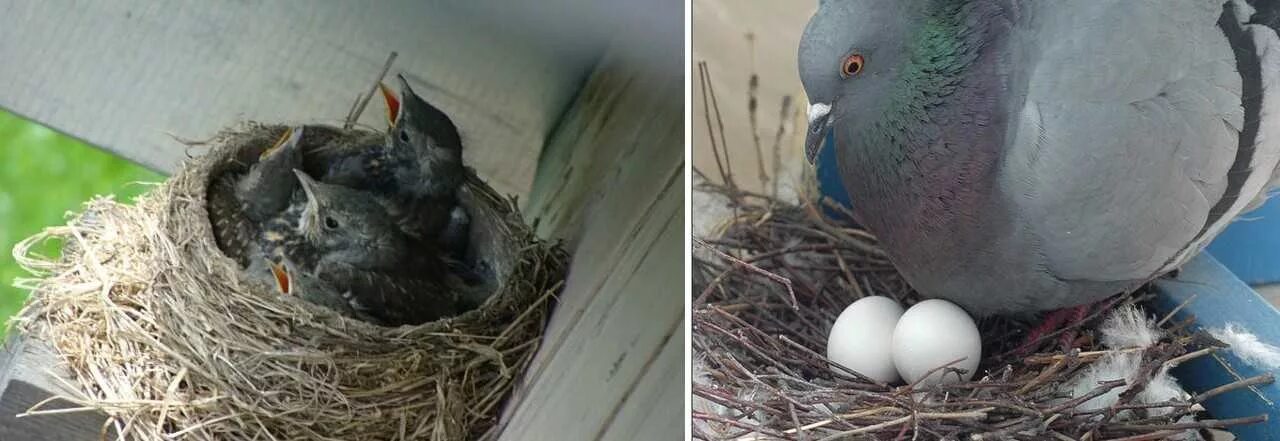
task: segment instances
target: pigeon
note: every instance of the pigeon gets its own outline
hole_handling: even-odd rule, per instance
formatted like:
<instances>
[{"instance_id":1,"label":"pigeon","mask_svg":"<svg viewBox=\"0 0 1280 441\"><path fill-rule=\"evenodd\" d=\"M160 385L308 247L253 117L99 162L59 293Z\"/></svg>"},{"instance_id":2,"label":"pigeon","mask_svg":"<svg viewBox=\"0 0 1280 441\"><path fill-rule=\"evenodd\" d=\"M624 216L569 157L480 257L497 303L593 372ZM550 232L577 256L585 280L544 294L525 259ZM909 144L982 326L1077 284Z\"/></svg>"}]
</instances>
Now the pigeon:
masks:
<instances>
[{"instance_id":1,"label":"pigeon","mask_svg":"<svg viewBox=\"0 0 1280 441\"><path fill-rule=\"evenodd\" d=\"M824 0L805 28L798 50L798 70L809 101L806 155L811 164L828 133L840 176L852 200L855 219L878 237L893 263L921 296L951 300L976 315L1019 314L1083 305L1136 288L1179 267L1204 248L1232 219L1260 204L1275 185L1280 144L1280 2L1265 0L1100 0L1085 2L1010 0Z\"/></svg>"},{"instance_id":2,"label":"pigeon","mask_svg":"<svg viewBox=\"0 0 1280 441\"><path fill-rule=\"evenodd\" d=\"M251 256L260 253L256 239L260 234L260 223L286 209L297 184L291 170L300 164L301 156L298 144L303 132L302 127L288 128L278 140L259 155L258 162L251 165L245 170L232 170L213 180L208 193L208 209L215 242L223 251L243 268L249 267L252 262Z\"/></svg>"},{"instance_id":3,"label":"pigeon","mask_svg":"<svg viewBox=\"0 0 1280 441\"><path fill-rule=\"evenodd\" d=\"M284 216L297 215L296 222L275 222L267 234L279 232L284 238L267 238L283 244L271 248L272 252L267 256L281 292L289 295L297 285L303 298L350 316L389 326L422 323L457 314L464 303L459 290L449 284L452 278L447 272L448 266L429 243L416 241L404 234L381 200L368 192L337 185L318 182L301 170L294 170L305 198L300 208L290 207ZM291 226L292 232L274 229L280 225Z\"/></svg>"}]
</instances>

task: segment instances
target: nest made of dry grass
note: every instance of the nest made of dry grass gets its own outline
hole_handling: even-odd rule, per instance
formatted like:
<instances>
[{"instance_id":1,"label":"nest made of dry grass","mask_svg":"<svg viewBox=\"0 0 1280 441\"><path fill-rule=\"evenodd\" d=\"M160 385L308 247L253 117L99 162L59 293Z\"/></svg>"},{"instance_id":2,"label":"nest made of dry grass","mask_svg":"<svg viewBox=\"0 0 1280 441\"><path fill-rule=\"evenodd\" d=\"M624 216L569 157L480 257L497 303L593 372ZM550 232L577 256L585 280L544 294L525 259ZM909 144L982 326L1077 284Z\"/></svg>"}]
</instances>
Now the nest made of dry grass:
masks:
<instances>
[{"instance_id":1,"label":"nest made of dry grass","mask_svg":"<svg viewBox=\"0 0 1280 441\"><path fill-rule=\"evenodd\" d=\"M82 406L106 412L109 426L127 439L274 439L377 440L388 439L473 439L491 433L504 399L539 347L550 298L564 279L566 257L562 251L537 239L522 220L513 201L500 196L474 176L458 196L472 218L471 257L490 268L494 292L481 307L454 317L417 326L389 328L343 318L328 310L251 283L218 248L211 235L205 195L211 179L277 139L284 126L246 124L223 133L208 143L212 150L186 164L177 174L129 205L102 197L92 200L64 226L51 228L18 244L14 257L36 277L19 282L33 294L15 324L30 336L49 343L61 357L83 395L69 398ZM306 126L303 149L340 137L368 135L324 126ZM64 243L60 257L52 258L31 254L32 246L50 240Z\"/></svg>"},{"instance_id":2,"label":"nest made of dry grass","mask_svg":"<svg viewBox=\"0 0 1280 441\"><path fill-rule=\"evenodd\" d=\"M1078 327L1072 350L1061 349L1057 331L1032 344L1029 357L1011 355L1029 330L1028 322L998 317L980 320L984 357L973 380L932 387L886 385L865 378L837 375L824 355L830 326L841 311L856 299L870 295L890 296L907 306L921 300L894 269L872 235L852 225L848 213L833 204L789 203L772 196L742 191L733 186L704 183L694 188L721 197L728 207L728 217L709 238L694 238L692 335L693 373L693 436L699 439L949 439L996 440L1161 439L1205 428L1263 421L1266 415L1234 420L1194 420L1187 415L1200 416L1198 402L1269 379L1253 377L1184 399L1160 403L1139 403L1132 400L1160 370L1215 351L1214 344L1186 331L1189 321L1174 323L1165 318L1159 321L1166 337L1141 351L1141 367L1135 381L1106 381L1082 396L1064 395L1062 387L1104 355L1124 351L1104 349L1093 335L1102 315L1127 304L1139 304L1152 295L1143 291L1109 299ZM1081 408L1081 403L1112 391L1121 391L1117 405L1102 409Z\"/></svg>"}]
</instances>

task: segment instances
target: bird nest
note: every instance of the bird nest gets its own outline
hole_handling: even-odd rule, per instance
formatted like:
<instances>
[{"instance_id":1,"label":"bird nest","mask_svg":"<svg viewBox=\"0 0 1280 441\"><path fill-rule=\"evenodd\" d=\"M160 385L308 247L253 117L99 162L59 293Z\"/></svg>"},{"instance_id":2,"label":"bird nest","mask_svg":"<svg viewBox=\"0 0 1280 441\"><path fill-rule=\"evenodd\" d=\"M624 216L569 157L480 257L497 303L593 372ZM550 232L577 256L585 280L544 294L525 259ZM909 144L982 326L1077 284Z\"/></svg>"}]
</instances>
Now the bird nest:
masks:
<instances>
[{"instance_id":1,"label":"bird nest","mask_svg":"<svg viewBox=\"0 0 1280 441\"><path fill-rule=\"evenodd\" d=\"M817 204L802 195L798 204L728 186L706 183L695 186L695 194L720 200L725 219L705 238L695 238L692 272L693 436L700 439L1027 439L1113 439L1140 440L1195 436L1198 429L1264 421L1265 415L1226 421L1209 419L1197 403L1267 379L1247 379L1193 396L1184 393L1167 373L1171 367L1216 350L1216 343L1187 331L1190 322L1143 316L1138 308L1151 294L1144 291L1113 297L1078 324L1043 337L1018 351L1031 327L1019 319L996 317L979 320L984 356L973 380L936 386L882 384L847 371L838 376L824 354L830 327L844 307L869 294L892 297L908 307L921 299L896 272L872 235L852 225L849 214L833 204ZM1133 311L1131 320L1151 329L1147 347L1117 348L1103 346L1102 325L1120 310ZM1108 377L1100 364L1130 363L1122 378ZM1152 401L1143 391L1163 392L1173 396ZM1080 337L1063 346L1062 332L1076 332Z\"/></svg>"},{"instance_id":2,"label":"bird nest","mask_svg":"<svg viewBox=\"0 0 1280 441\"><path fill-rule=\"evenodd\" d=\"M416 326L384 327L345 318L250 279L215 244L206 207L206 190L213 177L272 143L284 127L249 123L216 136L207 154L189 161L178 173L129 205L102 196L92 200L64 226L50 228L18 244L13 255L36 277L19 282L33 293L16 324L27 335L53 345L82 395L68 399L108 415L111 428L131 439L379 439L472 439L493 434L501 405L538 348L551 298L565 277L566 257L559 248L540 242L523 222L514 203L472 175L458 197L472 218L469 258L490 270L492 293L480 307L456 316ZM346 136L367 136L368 132L308 125L303 147ZM50 258L32 254L32 247L47 240L62 243L61 257Z\"/></svg>"}]
</instances>

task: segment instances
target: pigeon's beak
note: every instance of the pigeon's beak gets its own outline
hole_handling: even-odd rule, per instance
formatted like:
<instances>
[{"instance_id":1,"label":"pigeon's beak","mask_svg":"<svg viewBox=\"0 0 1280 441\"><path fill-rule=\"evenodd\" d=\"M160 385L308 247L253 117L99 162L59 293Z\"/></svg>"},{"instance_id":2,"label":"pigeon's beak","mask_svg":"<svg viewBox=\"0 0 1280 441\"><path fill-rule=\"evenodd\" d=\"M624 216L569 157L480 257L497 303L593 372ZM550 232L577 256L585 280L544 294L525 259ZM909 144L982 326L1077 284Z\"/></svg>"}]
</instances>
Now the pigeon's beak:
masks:
<instances>
[{"instance_id":1,"label":"pigeon's beak","mask_svg":"<svg viewBox=\"0 0 1280 441\"><path fill-rule=\"evenodd\" d=\"M379 82L378 86L382 94L387 106L387 112L388 124L393 128L394 128L400 113L401 104L399 99L396 95L385 83Z\"/></svg>"},{"instance_id":2,"label":"pigeon's beak","mask_svg":"<svg viewBox=\"0 0 1280 441\"><path fill-rule=\"evenodd\" d=\"M299 141L302 134L302 127L291 127L286 129L278 140L270 147L264 150L259 156L259 160L263 159L287 145L294 145Z\"/></svg>"},{"instance_id":3,"label":"pigeon's beak","mask_svg":"<svg viewBox=\"0 0 1280 441\"><path fill-rule=\"evenodd\" d=\"M276 282L277 287L282 294L291 294L291 289L289 275L287 270L283 265L268 261L268 265Z\"/></svg>"},{"instance_id":4,"label":"pigeon's beak","mask_svg":"<svg viewBox=\"0 0 1280 441\"><path fill-rule=\"evenodd\" d=\"M808 109L808 128L806 136L805 149L805 156L810 165L814 164L818 155L829 132L831 127L831 105L822 103L812 103Z\"/></svg>"}]
</instances>

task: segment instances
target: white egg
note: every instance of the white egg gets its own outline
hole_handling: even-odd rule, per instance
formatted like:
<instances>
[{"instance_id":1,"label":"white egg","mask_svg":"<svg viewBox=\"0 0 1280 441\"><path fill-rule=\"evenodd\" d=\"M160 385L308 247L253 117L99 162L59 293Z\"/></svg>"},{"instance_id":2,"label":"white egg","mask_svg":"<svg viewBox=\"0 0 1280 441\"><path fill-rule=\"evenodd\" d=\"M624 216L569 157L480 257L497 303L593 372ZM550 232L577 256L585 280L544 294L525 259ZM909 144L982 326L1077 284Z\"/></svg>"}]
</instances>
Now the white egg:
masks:
<instances>
[{"instance_id":1,"label":"white egg","mask_svg":"<svg viewBox=\"0 0 1280 441\"><path fill-rule=\"evenodd\" d=\"M915 383L928 374L929 378L919 383L924 385L965 381L973 377L981 357L981 340L976 324L969 314L955 304L945 300L931 299L916 304L906 311L897 322L892 339L892 353L894 364L902 378L909 383ZM949 366L966 371L961 378L953 372L940 369L929 374L931 370L963 358L963 360Z\"/></svg>"},{"instance_id":2,"label":"white egg","mask_svg":"<svg viewBox=\"0 0 1280 441\"><path fill-rule=\"evenodd\" d=\"M898 382L899 377L890 352L893 332L896 325L904 310L895 300L880 296L872 296L860 299L851 304L838 316L829 334L827 357L832 361L869 378L888 383ZM849 376L846 372L834 366L831 369L839 374Z\"/></svg>"}]
</instances>

